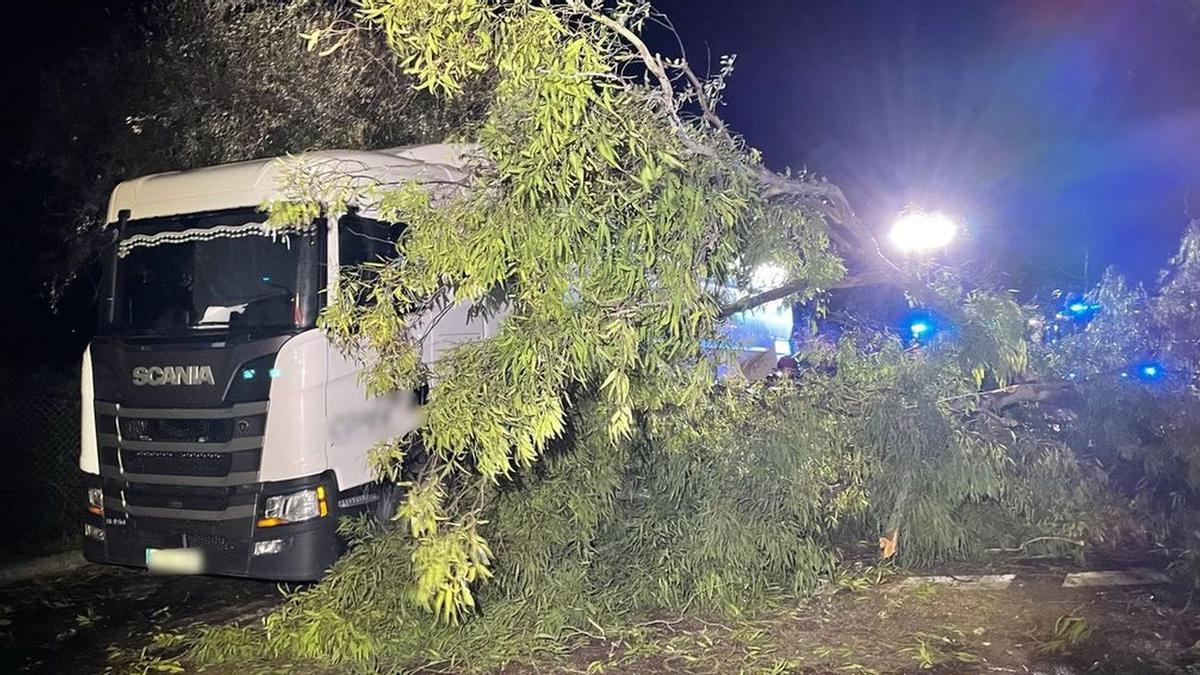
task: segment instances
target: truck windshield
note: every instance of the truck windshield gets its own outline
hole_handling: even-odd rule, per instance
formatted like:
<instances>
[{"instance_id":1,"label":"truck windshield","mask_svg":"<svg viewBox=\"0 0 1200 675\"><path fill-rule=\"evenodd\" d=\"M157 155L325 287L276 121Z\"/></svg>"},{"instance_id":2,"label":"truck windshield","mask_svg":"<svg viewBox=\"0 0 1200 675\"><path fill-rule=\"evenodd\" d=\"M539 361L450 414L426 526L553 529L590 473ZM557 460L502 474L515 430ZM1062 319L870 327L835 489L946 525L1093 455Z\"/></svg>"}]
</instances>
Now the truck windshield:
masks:
<instances>
[{"instance_id":1,"label":"truck windshield","mask_svg":"<svg viewBox=\"0 0 1200 675\"><path fill-rule=\"evenodd\" d=\"M153 223L130 223L116 249L110 274L115 274L113 309L108 328L113 332L168 335L182 332L250 329L260 332L275 332L308 327L313 324L319 257L313 253L315 236L311 233L273 233L261 228L262 214L254 214L251 221L244 214L215 218L158 219Z\"/></svg>"}]
</instances>

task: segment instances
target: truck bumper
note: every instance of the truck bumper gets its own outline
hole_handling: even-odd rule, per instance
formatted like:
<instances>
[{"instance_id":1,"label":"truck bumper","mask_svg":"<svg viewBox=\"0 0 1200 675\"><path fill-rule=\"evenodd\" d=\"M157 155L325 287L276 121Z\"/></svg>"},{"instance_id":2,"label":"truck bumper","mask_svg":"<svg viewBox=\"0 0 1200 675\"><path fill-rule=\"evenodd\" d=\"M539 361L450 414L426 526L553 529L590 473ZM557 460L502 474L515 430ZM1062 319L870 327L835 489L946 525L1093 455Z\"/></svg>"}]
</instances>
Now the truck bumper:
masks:
<instances>
[{"instance_id":1,"label":"truck bumper","mask_svg":"<svg viewBox=\"0 0 1200 675\"><path fill-rule=\"evenodd\" d=\"M338 517L336 484L331 475L325 474L283 482L256 484L257 492L253 514L234 518L209 520L152 516L115 508L108 494L113 488L112 481L104 481L105 505L103 514L85 512L83 554L91 562L147 567L153 550L182 549L200 565L191 572L196 573L286 581L312 581L320 578L342 553L342 543L336 531ZM329 510L327 516L293 524L259 527L256 523L266 497L312 488L325 485Z\"/></svg>"}]
</instances>

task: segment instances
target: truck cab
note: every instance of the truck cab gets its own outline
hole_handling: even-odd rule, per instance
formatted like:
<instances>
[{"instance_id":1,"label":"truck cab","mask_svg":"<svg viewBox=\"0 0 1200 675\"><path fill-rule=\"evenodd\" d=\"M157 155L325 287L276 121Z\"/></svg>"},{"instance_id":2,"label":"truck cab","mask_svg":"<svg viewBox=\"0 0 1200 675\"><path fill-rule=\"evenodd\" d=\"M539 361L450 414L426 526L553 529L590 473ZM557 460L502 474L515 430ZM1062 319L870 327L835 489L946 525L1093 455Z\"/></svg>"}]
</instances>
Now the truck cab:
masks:
<instances>
[{"instance_id":1,"label":"truck cab","mask_svg":"<svg viewBox=\"0 0 1200 675\"><path fill-rule=\"evenodd\" d=\"M99 330L82 357L81 469L87 480L83 554L91 561L144 567L169 572L202 573L297 581L318 579L342 552L335 525L340 517L377 507L383 491L366 459L370 447L416 428L415 396L368 397L359 377L362 366L342 354L315 325L320 311L337 291L337 279L344 269L392 255L399 226L355 211L288 228L267 227L259 205L282 196L283 173L295 162L388 185L411 181L445 184L459 179L464 146L426 145L379 151L328 151L147 176L119 184L113 192L107 215L113 243L107 254ZM456 305L438 316L423 346L428 362L454 343L489 336L495 321Z\"/></svg>"}]
</instances>

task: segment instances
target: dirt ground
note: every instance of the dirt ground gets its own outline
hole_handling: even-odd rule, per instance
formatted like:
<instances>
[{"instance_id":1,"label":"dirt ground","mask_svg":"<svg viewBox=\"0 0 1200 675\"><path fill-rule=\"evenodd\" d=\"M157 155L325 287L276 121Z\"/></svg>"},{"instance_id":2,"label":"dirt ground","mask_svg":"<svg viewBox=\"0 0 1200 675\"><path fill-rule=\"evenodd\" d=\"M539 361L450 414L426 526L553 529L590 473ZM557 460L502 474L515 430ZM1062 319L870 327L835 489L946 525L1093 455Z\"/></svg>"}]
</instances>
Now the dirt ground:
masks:
<instances>
[{"instance_id":1,"label":"dirt ground","mask_svg":"<svg viewBox=\"0 0 1200 675\"><path fill-rule=\"evenodd\" d=\"M140 570L90 565L72 573L0 587L0 673L102 673L108 668L112 649L138 650L157 632L177 628L199 621L225 621L265 611L283 601L278 587L273 583L216 577L156 576Z\"/></svg>"},{"instance_id":2,"label":"dirt ground","mask_svg":"<svg viewBox=\"0 0 1200 675\"><path fill-rule=\"evenodd\" d=\"M509 669L514 673L568 672L647 675L661 673L989 673L1104 674L1200 673L1200 608L1187 591L1164 586L1089 588L1062 588L1066 570L1041 566L1018 568L1016 580L1005 590L986 591L931 584L904 584L899 576L875 586L868 578L823 597L779 607L760 616L738 619L658 617L620 635L588 637L582 646L548 663Z\"/></svg>"},{"instance_id":3,"label":"dirt ground","mask_svg":"<svg viewBox=\"0 0 1200 675\"><path fill-rule=\"evenodd\" d=\"M503 675L566 673L653 675L662 673L781 674L868 673L1042 673L1047 675L1169 673L1200 673L1200 600L1185 589L1162 585L1065 589L1061 582L1073 566L1039 565L962 566L880 576L868 567L848 575L826 593L808 600L784 602L759 614L734 619L711 616L651 616L618 631L583 625L563 653L543 655L537 662L506 668ZM282 601L275 584L227 578L154 576L138 570L90 566L71 574L0 589L0 672L93 673L124 672L152 635L198 622L252 620ZM981 590L903 580L910 574L966 575L980 573L1015 573L1015 580L1005 590Z\"/></svg>"}]
</instances>

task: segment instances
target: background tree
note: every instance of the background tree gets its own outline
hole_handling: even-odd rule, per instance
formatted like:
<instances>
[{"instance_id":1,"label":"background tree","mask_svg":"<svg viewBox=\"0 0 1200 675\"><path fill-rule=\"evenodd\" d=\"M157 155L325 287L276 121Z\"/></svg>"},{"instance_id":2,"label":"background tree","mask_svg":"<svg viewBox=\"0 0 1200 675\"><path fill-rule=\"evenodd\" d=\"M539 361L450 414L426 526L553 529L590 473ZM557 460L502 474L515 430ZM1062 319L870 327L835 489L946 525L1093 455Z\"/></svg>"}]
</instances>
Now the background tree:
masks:
<instances>
[{"instance_id":1,"label":"background tree","mask_svg":"<svg viewBox=\"0 0 1200 675\"><path fill-rule=\"evenodd\" d=\"M102 225L109 192L118 182L149 173L198 167L322 148L374 148L442 140L451 130L462 130L478 113L486 81L449 104L414 88L414 81L396 68L394 55L383 43L360 35L347 36L336 51L314 59L300 34L311 27L352 16L344 4L305 0L283 3L249 0L163 0L131 12L124 29L41 77L42 113L27 164L51 176L60 226L46 238L62 242L54 257L69 262L46 270L60 292L94 253L94 235Z\"/></svg>"},{"instance_id":2,"label":"background tree","mask_svg":"<svg viewBox=\"0 0 1200 675\"><path fill-rule=\"evenodd\" d=\"M1058 412L1060 433L1084 463L1094 467L1107 486L1109 536L1114 544L1153 546L1177 559L1182 570L1196 579L1197 533L1200 479L1200 409L1197 405L1197 374L1200 370L1200 325L1195 320L1200 301L1200 232L1194 222L1185 233L1178 252L1150 288L1132 285L1111 269L1093 290L1071 305L1087 308L1082 312L1063 311L1068 316L1050 329L1035 358L1044 379L1058 391L1043 407Z\"/></svg>"}]
</instances>

